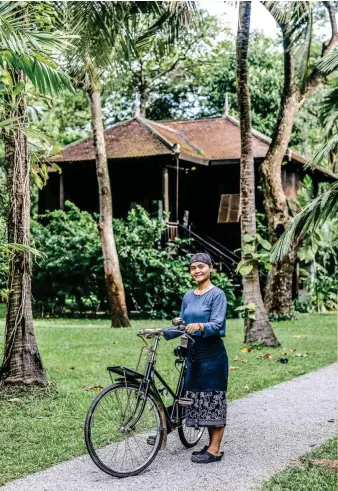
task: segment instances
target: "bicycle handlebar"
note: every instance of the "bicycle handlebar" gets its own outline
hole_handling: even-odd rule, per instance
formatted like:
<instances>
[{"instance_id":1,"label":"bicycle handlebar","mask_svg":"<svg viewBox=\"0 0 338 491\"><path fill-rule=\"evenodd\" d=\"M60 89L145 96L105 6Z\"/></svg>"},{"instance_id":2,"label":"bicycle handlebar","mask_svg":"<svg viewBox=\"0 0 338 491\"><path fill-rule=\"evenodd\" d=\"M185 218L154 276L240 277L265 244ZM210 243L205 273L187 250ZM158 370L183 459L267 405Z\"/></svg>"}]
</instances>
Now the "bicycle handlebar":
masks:
<instances>
[{"instance_id":1,"label":"bicycle handlebar","mask_svg":"<svg viewBox=\"0 0 338 491\"><path fill-rule=\"evenodd\" d=\"M178 332L176 331L184 332L184 326L180 327L181 326L169 326L169 329L168 327L155 329L148 329L140 330L138 334L139 335L143 336L144 335L150 334L151 335L159 335L165 331L169 331L167 330Z\"/></svg>"}]
</instances>

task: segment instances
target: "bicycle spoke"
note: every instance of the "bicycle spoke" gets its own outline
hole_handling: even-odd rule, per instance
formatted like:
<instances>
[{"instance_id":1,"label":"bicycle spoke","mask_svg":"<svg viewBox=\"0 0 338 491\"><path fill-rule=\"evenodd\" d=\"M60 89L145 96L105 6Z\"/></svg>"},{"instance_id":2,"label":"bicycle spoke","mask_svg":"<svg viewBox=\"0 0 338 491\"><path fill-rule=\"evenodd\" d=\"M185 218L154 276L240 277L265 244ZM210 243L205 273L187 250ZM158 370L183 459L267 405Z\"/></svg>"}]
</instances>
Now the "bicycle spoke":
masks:
<instances>
[{"instance_id":1,"label":"bicycle spoke","mask_svg":"<svg viewBox=\"0 0 338 491\"><path fill-rule=\"evenodd\" d=\"M96 406L91 418L91 442L100 461L106 467L122 474L127 474L144 466L157 453L160 435L161 419L156 405L151 399L141 400L138 387L117 387L106 393ZM135 426L132 425L135 420Z\"/></svg>"}]
</instances>

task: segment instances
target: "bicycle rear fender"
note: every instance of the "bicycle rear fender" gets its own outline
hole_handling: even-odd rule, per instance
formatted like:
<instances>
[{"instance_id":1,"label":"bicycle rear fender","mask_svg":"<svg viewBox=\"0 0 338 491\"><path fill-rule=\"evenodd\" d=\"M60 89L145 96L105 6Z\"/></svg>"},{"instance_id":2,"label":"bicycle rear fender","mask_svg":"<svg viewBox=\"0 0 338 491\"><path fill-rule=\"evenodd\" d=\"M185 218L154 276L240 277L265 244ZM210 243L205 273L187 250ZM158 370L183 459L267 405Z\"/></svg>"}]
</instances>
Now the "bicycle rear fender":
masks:
<instances>
[{"instance_id":1,"label":"bicycle rear fender","mask_svg":"<svg viewBox=\"0 0 338 491\"><path fill-rule=\"evenodd\" d=\"M115 373L125 380L131 381L134 382L144 378L144 375L131 369L127 368L123 366L110 366L112 367L107 367L107 370L112 373ZM119 379L116 380L120 380L120 377Z\"/></svg>"}]
</instances>

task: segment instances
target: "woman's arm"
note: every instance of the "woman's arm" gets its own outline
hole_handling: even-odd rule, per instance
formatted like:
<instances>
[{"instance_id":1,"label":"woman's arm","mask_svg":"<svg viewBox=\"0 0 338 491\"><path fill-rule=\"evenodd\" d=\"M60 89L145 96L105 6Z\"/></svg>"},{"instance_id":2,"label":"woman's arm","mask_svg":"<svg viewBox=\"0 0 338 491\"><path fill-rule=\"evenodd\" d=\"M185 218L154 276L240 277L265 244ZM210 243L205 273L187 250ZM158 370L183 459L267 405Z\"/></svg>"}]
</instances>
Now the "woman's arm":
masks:
<instances>
[{"instance_id":1,"label":"woman's arm","mask_svg":"<svg viewBox=\"0 0 338 491\"><path fill-rule=\"evenodd\" d=\"M210 321L206 323L203 323L204 331L203 333L204 337L208 336L219 335L220 330L225 327L225 321L227 304L225 295L223 292L219 292L213 299L212 304L212 308L210 317Z\"/></svg>"}]
</instances>

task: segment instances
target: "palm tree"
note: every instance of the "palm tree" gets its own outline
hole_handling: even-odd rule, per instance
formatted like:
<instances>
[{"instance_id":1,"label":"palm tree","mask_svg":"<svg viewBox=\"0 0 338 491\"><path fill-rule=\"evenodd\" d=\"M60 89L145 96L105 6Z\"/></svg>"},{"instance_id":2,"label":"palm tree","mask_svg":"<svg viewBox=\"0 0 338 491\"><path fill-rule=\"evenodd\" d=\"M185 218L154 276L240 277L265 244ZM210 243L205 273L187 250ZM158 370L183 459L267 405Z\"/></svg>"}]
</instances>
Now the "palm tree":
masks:
<instances>
[{"instance_id":1,"label":"palm tree","mask_svg":"<svg viewBox=\"0 0 338 491\"><path fill-rule=\"evenodd\" d=\"M331 38L322 45L321 61L330 60L338 45L338 32L335 14L336 10L335 2L296 2L262 1L280 26L283 38L284 58L284 85L278 118L269 149L261 167L266 214L271 242L276 242L278 238L287 227L290 221L287 203L282 186L281 169L288 148L293 125L297 113L303 103L324 80L324 74L318 69L318 65L312 65L311 60L313 40L313 30L315 10L320 6L328 15L331 27ZM295 247L291 247L281 261L275 264L270 272L266 288L265 305L267 311L279 314L290 312L292 305L292 282L296 253Z\"/></svg>"},{"instance_id":2,"label":"palm tree","mask_svg":"<svg viewBox=\"0 0 338 491\"><path fill-rule=\"evenodd\" d=\"M27 140L29 132L26 105L26 93L27 79L42 93L53 93L64 87L70 88L69 79L58 70L52 53L65 47L65 38L63 34L42 27L37 16L42 14L37 11L34 3L22 7L21 2L0 2L0 58L2 82L1 98L3 107L2 136L5 146L5 164L9 202L7 225L8 233L8 242L17 244L10 257L8 287L9 291L6 320L4 356L0 373L2 384L43 384L46 380L34 333L32 313L31 282L31 257L29 248L30 234L30 164Z\"/></svg>"},{"instance_id":3,"label":"palm tree","mask_svg":"<svg viewBox=\"0 0 338 491\"><path fill-rule=\"evenodd\" d=\"M295 241L299 241L305 234L309 233L313 234L317 228L321 226L326 222L338 216L338 182L333 184L330 189L312 201L297 214L293 219L290 225L271 250L271 262L282 261Z\"/></svg>"},{"instance_id":4,"label":"palm tree","mask_svg":"<svg viewBox=\"0 0 338 491\"><path fill-rule=\"evenodd\" d=\"M332 185L329 190L317 197L309 203L293 218L291 223L283 234L273 247L271 251L270 258L272 262L282 261L287 255L290 249L303 238L306 234L313 233L320 227L330 220L336 218L338 214L338 182ZM338 146L337 112L338 102L338 98L337 79L334 79L334 87L322 103L322 120L325 124L326 128L327 141L316 153L313 158L308 164L309 168L319 164L328 157L331 159L333 151L335 153ZM337 47L317 63L317 71L324 76L337 71L338 65L338 49Z\"/></svg>"},{"instance_id":5,"label":"palm tree","mask_svg":"<svg viewBox=\"0 0 338 491\"><path fill-rule=\"evenodd\" d=\"M236 50L237 54L237 91L240 120L241 144L240 178L241 194L241 211L242 260L249 261L249 254L245 253L246 237L254 237L256 233L255 199L254 163L252 148L251 110L250 105L250 97L248 75L248 50L250 26L251 6L251 1L240 1L239 6L239 14ZM259 284L259 273L257 261L253 261L248 274L243 275L243 298L246 309L245 324L245 342L263 341L266 346L278 346L279 343L274 334L265 312ZM254 315L249 315L249 310L254 311Z\"/></svg>"},{"instance_id":6,"label":"palm tree","mask_svg":"<svg viewBox=\"0 0 338 491\"><path fill-rule=\"evenodd\" d=\"M96 156L96 164L99 192L100 214L98 228L100 233L104 263L104 270L109 302L112 314L111 325L115 327L126 327L130 325L126 307L124 288L121 276L112 223L113 214L112 203L112 198L102 116L101 87L101 73L111 65L112 55L118 48L127 56L131 45L129 38L128 21L142 14L147 13L149 17L155 16L155 20L150 24L148 29L137 42L146 43L157 31L164 24L168 26L169 40L174 38L179 29L180 22L188 15L188 2L180 2L176 4L163 2L112 2L96 1L94 2L62 2L61 8L71 30L78 35L75 53L73 50L70 58L72 70L75 66L87 95L91 109L93 138Z\"/></svg>"}]
</instances>

